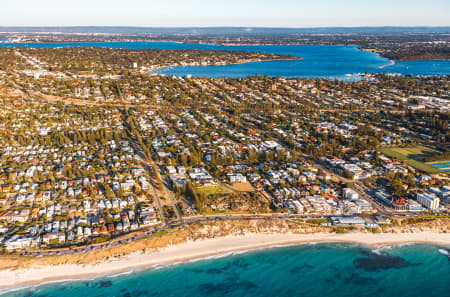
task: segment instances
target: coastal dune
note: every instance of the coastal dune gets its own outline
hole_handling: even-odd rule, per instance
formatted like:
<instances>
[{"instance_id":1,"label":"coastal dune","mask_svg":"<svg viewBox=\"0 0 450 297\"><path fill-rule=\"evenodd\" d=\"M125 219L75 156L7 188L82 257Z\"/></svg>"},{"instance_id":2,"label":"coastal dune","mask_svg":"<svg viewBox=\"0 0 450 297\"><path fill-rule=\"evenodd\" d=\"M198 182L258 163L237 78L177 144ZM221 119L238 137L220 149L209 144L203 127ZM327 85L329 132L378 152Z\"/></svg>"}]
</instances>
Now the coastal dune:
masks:
<instances>
[{"instance_id":1,"label":"coastal dune","mask_svg":"<svg viewBox=\"0 0 450 297\"><path fill-rule=\"evenodd\" d=\"M330 233L298 234L261 234L253 233L242 236L235 235L203 240L190 241L158 249L151 252L135 252L128 255L110 260L101 261L96 263L82 264L36 265L26 268L0 270L0 290L6 290L17 287L56 281L84 279L107 275L164 264L167 264L197 259L239 251L270 247L319 242L351 242L371 246L377 246L410 243L423 243L450 246L450 233L426 232L418 233L383 233L379 234L365 233L346 233L342 234Z\"/></svg>"}]
</instances>

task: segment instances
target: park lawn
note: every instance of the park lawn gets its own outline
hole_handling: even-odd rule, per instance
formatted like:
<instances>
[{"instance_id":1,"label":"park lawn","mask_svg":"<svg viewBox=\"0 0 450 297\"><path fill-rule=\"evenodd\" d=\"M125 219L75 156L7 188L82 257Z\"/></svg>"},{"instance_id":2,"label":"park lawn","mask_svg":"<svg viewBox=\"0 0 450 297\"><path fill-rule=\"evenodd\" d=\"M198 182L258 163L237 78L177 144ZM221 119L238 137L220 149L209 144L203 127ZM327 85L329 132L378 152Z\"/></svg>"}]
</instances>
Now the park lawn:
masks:
<instances>
[{"instance_id":1,"label":"park lawn","mask_svg":"<svg viewBox=\"0 0 450 297\"><path fill-rule=\"evenodd\" d=\"M205 196L216 195L226 194L231 192L231 191L220 185L216 185L212 186L197 187L194 191L198 194L203 193Z\"/></svg>"},{"instance_id":2,"label":"park lawn","mask_svg":"<svg viewBox=\"0 0 450 297\"><path fill-rule=\"evenodd\" d=\"M442 173L442 171L434 167L423 162L424 158L435 154L439 154L439 152L431 148L419 145L415 146L395 147L381 149L380 152L390 157L396 158L404 161L417 169L430 174L437 173Z\"/></svg>"},{"instance_id":3,"label":"park lawn","mask_svg":"<svg viewBox=\"0 0 450 297\"><path fill-rule=\"evenodd\" d=\"M390 149L394 150L410 159L419 160L423 161L424 159L425 158L434 155L439 154L439 151L437 151L431 148L419 145L415 146L397 147Z\"/></svg>"}]
</instances>

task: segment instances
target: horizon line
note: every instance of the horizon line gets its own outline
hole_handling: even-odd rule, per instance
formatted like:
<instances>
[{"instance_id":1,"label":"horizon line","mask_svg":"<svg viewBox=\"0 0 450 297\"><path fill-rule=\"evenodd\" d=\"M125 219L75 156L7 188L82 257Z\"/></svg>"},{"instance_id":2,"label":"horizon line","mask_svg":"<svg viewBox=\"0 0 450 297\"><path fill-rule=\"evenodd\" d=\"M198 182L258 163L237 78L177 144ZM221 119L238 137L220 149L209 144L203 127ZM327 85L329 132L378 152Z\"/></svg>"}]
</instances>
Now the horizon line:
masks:
<instances>
[{"instance_id":1,"label":"horizon line","mask_svg":"<svg viewBox=\"0 0 450 297\"><path fill-rule=\"evenodd\" d=\"M0 27L5 28L29 28L36 27L57 28L90 27L103 28L101 27L132 28L195 28L256 28L261 29L265 28L272 29L311 29L334 28L450 28L450 25L387 25L377 26L371 25L349 26L325 26L303 27L277 26L145 26L123 25L19 25L0 25Z\"/></svg>"}]
</instances>

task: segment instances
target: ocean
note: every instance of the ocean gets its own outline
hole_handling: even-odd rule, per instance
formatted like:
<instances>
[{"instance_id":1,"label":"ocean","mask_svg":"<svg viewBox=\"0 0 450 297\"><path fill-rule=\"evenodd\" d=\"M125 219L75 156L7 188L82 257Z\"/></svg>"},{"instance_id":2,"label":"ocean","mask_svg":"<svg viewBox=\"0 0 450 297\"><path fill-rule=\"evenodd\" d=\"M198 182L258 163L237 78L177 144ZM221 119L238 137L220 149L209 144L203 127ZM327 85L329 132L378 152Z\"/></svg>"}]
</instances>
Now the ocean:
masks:
<instances>
[{"instance_id":1,"label":"ocean","mask_svg":"<svg viewBox=\"0 0 450 297\"><path fill-rule=\"evenodd\" d=\"M238 50L290 55L302 57L302 60L279 61L269 61L232 65L210 66L182 66L165 68L152 72L158 74L184 76L189 75L205 77L243 77L254 74L271 76L292 77L325 78L348 80L359 80L361 72L376 73L381 72L429 76L430 75L450 75L450 60L422 61L399 61L393 62L385 58L380 57L377 53L361 51L355 46L317 45L258 45L226 46L206 44L191 44L171 42L85 42L81 43L0 43L1 47L10 47L19 46L51 48L56 47L87 47L91 46L113 48L149 49L153 48L164 49L202 49L225 50Z\"/></svg>"},{"instance_id":2,"label":"ocean","mask_svg":"<svg viewBox=\"0 0 450 297\"><path fill-rule=\"evenodd\" d=\"M184 296L207 297L224 296L228 297L239 296L251 297L272 296L286 297L299 296L373 297L394 296L441 297L450 296L450 247L443 247L421 244L415 244L388 246L376 249L349 243L317 243L283 247L278 247L235 253L188 262L156 267L88 280L70 281L40 285L5 293L2 297L30 296L37 297L74 297L115 296L120 297L143 296Z\"/></svg>"}]
</instances>

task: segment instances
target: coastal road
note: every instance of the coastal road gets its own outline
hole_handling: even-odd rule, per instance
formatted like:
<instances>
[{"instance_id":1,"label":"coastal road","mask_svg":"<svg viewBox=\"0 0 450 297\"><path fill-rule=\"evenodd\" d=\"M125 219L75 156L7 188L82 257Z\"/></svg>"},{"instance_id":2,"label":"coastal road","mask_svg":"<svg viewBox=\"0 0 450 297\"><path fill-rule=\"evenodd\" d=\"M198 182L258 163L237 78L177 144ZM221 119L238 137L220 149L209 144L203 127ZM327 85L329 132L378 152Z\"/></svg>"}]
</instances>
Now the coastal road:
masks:
<instances>
[{"instance_id":1,"label":"coastal road","mask_svg":"<svg viewBox=\"0 0 450 297\"><path fill-rule=\"evenodd\" d=\"M70 255L80 253L87 253L107 248L115 247L138 240L146 238L156 233L163 232L175 232L180 228L180 224L175 222L159 226L148 226L135 231L124 234L117 238L107 242L102 243L85 245L69 248L68 246L47 250L43 250L35 252L23 253L25 255L37 257L57 255ZM311 219L326 218L329 216L310 216L297 214L279 213L274 214L266 214L244 215L237 214L217 215L208 215L185 217L183 221L184 225L192 224L201 222L216 221L260 220L267 220L284 219L288 220L293 219ZM166 233L155 236L158 237L168 233Z\"/></svg>"}]
</instances>

